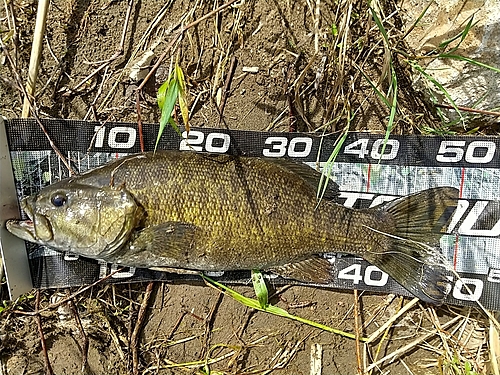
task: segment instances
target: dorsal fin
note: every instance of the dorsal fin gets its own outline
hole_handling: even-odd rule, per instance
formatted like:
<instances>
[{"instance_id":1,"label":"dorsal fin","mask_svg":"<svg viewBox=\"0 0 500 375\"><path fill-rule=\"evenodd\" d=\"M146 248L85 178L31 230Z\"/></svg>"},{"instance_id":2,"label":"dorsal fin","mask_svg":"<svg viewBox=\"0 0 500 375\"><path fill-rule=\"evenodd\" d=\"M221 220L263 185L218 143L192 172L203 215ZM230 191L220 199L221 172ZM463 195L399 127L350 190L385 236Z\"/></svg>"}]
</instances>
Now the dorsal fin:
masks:
<instances>
[{"instance_id":1,"label":"dorsal fin","mask_svg":"<svg viewBox=\"0 0 500 375\"><path fill-rule=\"evenodd\" d=\"M301 162L295 161L291 159L281 158L260 158L266 162L275 164L284 170L295 174L302 178L316 192L318 189L321 177L321 173ZM335 182L328 178L328 185L323 198L332 201L337 201L339 194L339 186Z\"/></svg>"}]
</instances>

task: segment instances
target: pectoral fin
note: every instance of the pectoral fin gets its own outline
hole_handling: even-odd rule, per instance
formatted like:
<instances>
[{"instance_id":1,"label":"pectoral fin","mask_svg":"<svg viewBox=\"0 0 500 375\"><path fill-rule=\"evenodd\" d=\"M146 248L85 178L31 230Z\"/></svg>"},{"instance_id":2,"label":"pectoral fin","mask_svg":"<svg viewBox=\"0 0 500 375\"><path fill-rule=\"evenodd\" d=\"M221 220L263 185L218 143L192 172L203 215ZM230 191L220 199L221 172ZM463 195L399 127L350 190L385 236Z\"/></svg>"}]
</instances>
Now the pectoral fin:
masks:
<instances>
[{"instance_id":1,"label":"pectoral fin","mask_svg":"<svg viewBox=\"0 0 500 375\"><path fill-rule=\"evenodd\" d=\"M272 268L268 270L283 277L301 281L322 284L328 284L332 279L333 272L332 271L332 264L327 259L316 256L314 257L296 262L286 264L282 266Z\"/></svg>"},{"instance_id":2,"label":"pectoral fin","mask_svg":"<svg viewBox=\"0 0 500 375\"><path fill-rule=\"evenodd\" d=\"M150 268L167 267L175 268L185 266L189 263L189 256L194 244L197 227L189 223L175 222L167 222L162 224L154 226L150 226L138 232L131 240L128 246L121 250L119 254L114 254L113 262L130 266Z\"/></svg>"}]
</instances>

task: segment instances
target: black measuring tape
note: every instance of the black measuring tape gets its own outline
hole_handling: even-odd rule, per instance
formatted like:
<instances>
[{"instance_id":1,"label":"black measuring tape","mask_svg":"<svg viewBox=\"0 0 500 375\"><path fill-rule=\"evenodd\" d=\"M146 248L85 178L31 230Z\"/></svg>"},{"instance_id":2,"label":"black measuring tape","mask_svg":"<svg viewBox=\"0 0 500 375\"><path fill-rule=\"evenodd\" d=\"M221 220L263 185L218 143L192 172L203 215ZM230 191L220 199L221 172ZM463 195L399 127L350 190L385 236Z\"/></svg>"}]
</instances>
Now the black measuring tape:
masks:
<instances>
[{"instance_id":1,"label":"black measuring tape","mask_svg":"<svg viewBox=\"0 0 500 375\"><path fill-rule=\"evenodd\" d=\"M460 190L460 200L447 233L442 237L440 245L450 264L460 276L452 281L452 288L445 302L458 305L474 305L479 301L487 308L500 311L500 138L467 136L391 136L386 141L383 134L349 133L335 161L331 174L341 189L340 203L357 208L370 207L391 199L436 186L454 186ZM272 157L289 157L308 164L312 167L322 167L334 150L338 137L304 133L273 133L203 128L193 129L182 138L168 127L160 140L159 149L173 149ZM43 121L49 135L60 150L80 172L94 168L120 156L140 151L138 128L135 123L105 123L51 119ZM18 197L30 195L45 186L68 176L68 172L51 147L48 140L34 120L12 119L5 122ZM34 287L43 288L67 287L92 283L117 270L116 266L97 261L62 254L41 246L28 244L29 262ZM330 254L329 258L335 268L331 288L356 289L408 295L409 294L386 274L362 259L341 254ZM110 280L115 282L157 280L191 279L195 276L173 274L143 269L128 268L112 275ZM210 273L219 281L227 283L247 283L250 278L249 271ZM143 124L145 150L152 150L156 141L157 124ZM301 284L269 275L271 282Z\"/></svg>"}]
</instances>

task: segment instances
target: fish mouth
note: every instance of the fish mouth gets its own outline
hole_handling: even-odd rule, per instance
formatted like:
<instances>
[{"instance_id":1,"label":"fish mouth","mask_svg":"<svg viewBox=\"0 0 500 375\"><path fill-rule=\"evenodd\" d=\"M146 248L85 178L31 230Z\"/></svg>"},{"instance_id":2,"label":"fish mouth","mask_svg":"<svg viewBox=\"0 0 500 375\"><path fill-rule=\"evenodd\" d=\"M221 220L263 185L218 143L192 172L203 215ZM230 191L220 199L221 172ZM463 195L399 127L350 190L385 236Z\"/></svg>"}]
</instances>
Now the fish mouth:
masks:
<instances>
[{"instance_id":1,"label":"fish mouth","mask_svg":"<svg viewBox=\"0 0 500 375\"><path fill-rule=\"evenodd\" d=\"M24 240L32 242L38 242L37 238L34 224L32 220L22 220L10 219L5 224L8 231L14 235Z\"/></svg>"},{"instance_id":2,"label":"fish mouth","mask_svg":"<svg viewBox=\"0 0 500 375\"><path fill-rule=\"evenodd\" d=\"M26 198L21 201L21 208L27 215L29 219L28 220L10 219L5 224L7 230L14 235L26 241L32 242L40 244L44 244L53 237L52 227L46 217L39 214L35 214L31 206ZM41 238L36 232L45 233L45 238ZM43 231L37 231L37 226L43 227Z\"/></svg>"}]
</instances>

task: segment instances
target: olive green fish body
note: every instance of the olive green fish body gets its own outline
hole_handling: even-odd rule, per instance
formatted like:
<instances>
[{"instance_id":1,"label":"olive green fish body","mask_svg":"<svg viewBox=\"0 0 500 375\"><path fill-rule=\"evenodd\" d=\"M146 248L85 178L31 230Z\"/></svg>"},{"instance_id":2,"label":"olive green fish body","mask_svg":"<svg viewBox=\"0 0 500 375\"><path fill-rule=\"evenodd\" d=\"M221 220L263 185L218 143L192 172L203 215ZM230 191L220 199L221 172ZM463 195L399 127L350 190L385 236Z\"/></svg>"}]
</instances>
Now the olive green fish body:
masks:
<instances>
[{"instance_id":1,"label":"olive green fish body","mask_svg":"<svg viewBox=\"0 0 500 375\"><path fill-rule=\"evenodd\" d=\"M253 158L170 151L129 156L79 176L51 185L21 204L34 223L13 221L7 224L9 230L24 239L82 255L131 266L155 268L179 268L197 270L223 270L256 269L271 270L284 276L314 282L327 282L331 277L331 262L317 255L329 252L342 252L360 255L389 274L414 294L427 301L441 302L447 292L442 258L433 248L437 246L440 235L434 229L445 213L456 205L457 193L454 188L436 188L393 201L373 209L363 210L350 209L333 202L336 192L333 186L327 190L326 198L318 204L316 194L320 175L308 166L285 159Z\"/></svg>"},{"instance_id":2,"label":"olive green fish body","mask_svg":"<svg viewBox=\"0 0 500 375\"><path fill-rule=\"evenodd\" d=\"M195 236L186 257L177 264L169 266L209 270L249 269L254 268L264 269L308 257L313 254L335 251L358 253L370 243L370 237L358 237L359 231L367 231L360 225L364 222L368 223L372 217L369 213L350 209L327 201L322 202L316 210L317 201L315 187L293 170L294 164L270 159L252 158L237 158L225 155L211 155L191 153L164 153L141 155L119 161L86 175L74 178L71 183L96 186L121 186L133 195L147 215L142 225L148 227L168 223L188 223L194 226ZM315 173L312 169L306 166L304 171Z\"/></svg>"}]
</instances>

